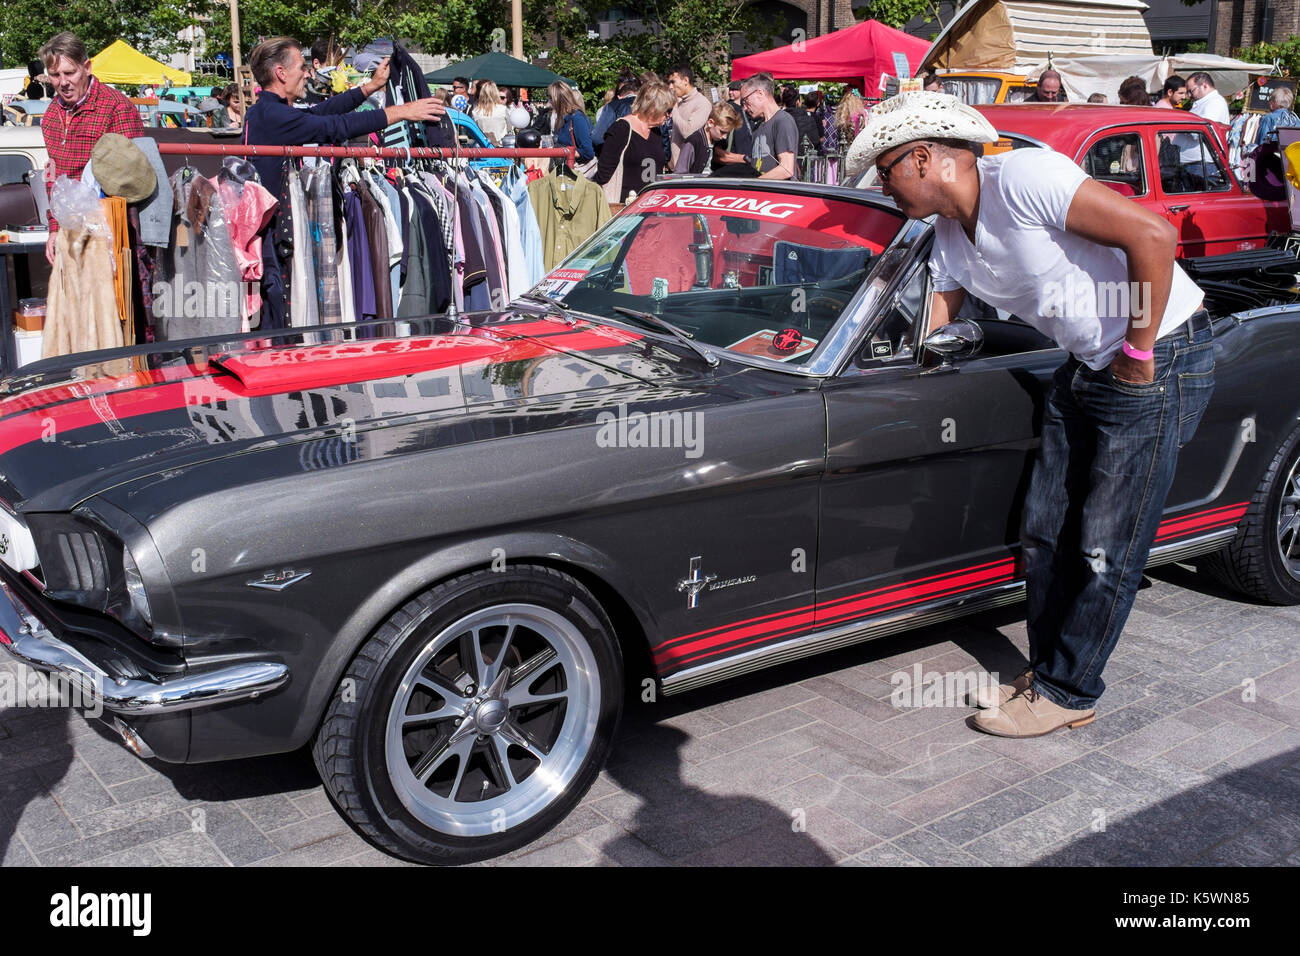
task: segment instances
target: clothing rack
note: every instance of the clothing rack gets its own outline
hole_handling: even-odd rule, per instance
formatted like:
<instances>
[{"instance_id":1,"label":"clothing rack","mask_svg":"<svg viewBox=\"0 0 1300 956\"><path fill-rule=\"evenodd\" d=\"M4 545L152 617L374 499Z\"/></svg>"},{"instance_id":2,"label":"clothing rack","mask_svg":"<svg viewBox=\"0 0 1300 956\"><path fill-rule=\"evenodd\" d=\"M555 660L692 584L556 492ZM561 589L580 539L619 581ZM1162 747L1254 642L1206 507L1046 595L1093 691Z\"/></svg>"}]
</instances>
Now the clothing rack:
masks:
<instances>
[{"instance_id":1,"label":"clothing rack","mask_svg":"<svg viewBox=\"0 0 1300 956\"><path fill-rule=\"evenodd\" d=\"M576 148L569 147L520 149L516 148L492 148L394 147L276 146L236 144L232 145L201 143L159 143L157 148L162 155L225 155L247 157L285 156L289 157L400 159L490 159L513 160L531 158L545 158L564 159L570 166L575 162Z\"/></svg>"}]
</instances>

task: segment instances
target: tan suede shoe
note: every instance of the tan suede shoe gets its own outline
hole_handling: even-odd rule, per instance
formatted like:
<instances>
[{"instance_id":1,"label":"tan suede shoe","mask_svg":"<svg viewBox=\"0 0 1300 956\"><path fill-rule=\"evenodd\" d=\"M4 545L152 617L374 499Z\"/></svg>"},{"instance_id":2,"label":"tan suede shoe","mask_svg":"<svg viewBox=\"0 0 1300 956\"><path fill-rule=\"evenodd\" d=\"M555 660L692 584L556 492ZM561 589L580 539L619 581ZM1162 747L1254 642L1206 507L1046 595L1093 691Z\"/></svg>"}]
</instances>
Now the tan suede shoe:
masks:
<instances>
[{"instance_id":1,"label":"tan suede shoe","mask_svg":"<svg viewBox=\"0 0 1300 956\"><path fill-rule=\"evenodd\" d=\"M1029 687L1000 706L983 711L974 717L974 726L981 731L994 735L1013 738L1025 738L1041 736L1065 727L1072 729L1091 723L1095 718L1095 709L1078 710L1061 707Z\"/></svg>"},{"instance_id":2,"label":"tan suede shoe","mask_svg":"<svg viewBox=\"0 0 1300 956\"><path fill-rule=\"evenodd\" d=\"M977 684L976 689L969 694L969 702L974 706L981 708L991 708L1005 704L1016 694L1024 691L1031 685L1033 678L1033 668L1025 668L1011 683L999 685L996 692L985 683Z\"/></svg>"}]
</instances>

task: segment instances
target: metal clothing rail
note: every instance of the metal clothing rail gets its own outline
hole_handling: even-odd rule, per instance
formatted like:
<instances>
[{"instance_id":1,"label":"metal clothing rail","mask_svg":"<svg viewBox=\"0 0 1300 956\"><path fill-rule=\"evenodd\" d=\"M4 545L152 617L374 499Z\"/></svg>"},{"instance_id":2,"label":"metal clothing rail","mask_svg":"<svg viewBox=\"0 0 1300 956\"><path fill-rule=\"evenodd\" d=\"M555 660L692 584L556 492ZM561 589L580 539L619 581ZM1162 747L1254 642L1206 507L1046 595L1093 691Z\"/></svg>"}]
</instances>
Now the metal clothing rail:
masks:
<instances>
[{"instance_id":1,"label":"metal clothing rail","mask_svg":"<svg viewBox=\"0 0 1300 956\"><path fill-rule=\"evenodd\" d=\"M511 160L529 158L560 158L572 165L577 151L572 147L520 149L516 148L484 148L480 147L456 149L437 147L389 147L281 146L261 145L158 142L157 146L161 155L189 155L274 156L297 157L397 159L494 159Z\"/></svg>"}]
</instances>

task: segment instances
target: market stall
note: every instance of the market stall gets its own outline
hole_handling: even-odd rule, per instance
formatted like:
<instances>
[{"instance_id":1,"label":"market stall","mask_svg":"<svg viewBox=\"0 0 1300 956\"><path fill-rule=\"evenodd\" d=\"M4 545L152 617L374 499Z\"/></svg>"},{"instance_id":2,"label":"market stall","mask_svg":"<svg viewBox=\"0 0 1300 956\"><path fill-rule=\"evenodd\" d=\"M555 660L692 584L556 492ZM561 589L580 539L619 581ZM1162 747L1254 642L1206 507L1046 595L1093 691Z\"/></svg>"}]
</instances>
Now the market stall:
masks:
<instances>
[{"instance_id":1,"label":"market stall","mask_svg":"<svg viewBox=\"0 0 1300 956\"><path fill-rule=\"evenodd\" d=\"M895 75L894 53L903 53L913 74L919 69L928 45L925 41L873 20L868 20L851 27L818 37L735 59L732 64L731 79L738 80L763 72L771 73L774 78L842 82L866 92L877 90L882 75Z\"/></svg>"},{"instance_id":2,"label":"market stall","mask_svg":"<svg viewBox=\"0 0 1300 956\"><path fill-rule=\"evenodd\" d=\"M1046 67L1050 58L1094 56L1154 56L1154 52L1142 13L1148 6L1140 0L972 0L961 8L923 55L919 69L1004 71L1033 76Z\"/></svg>"},{"instance_id":3,"label":"market stall","mask_svg":"<svg viewBox=\"0 0 1300 956\"><path fill-rule=\"evenodd\" d=\"M91 58L91 72L101 81L110 84L161 85L168 83L175 85L190 85L192 77L190 73L170 67L138 51L122 40L118 39Z\"/></svg>"},{"instance_id":4,"label":"market stall","mask_svg":"<svg viewBox=\"0 0 1300 956\"><path fill-rule=\"evenodd\" d=\"M569 188L591 204L593 229L609 217L601 189L573 172L571 149L473 149L259 146L164 141L156 153L182 161L151 179L150 191L121 197L105 186L106 199L84 182L59 181L55 189L76 193L84 226L59 209L61 246L79 256L56 261L48 302L25 302L9 340L0 342L0 375L35 361L82 351L259 330L263 243L274 243L284 270L290 327L400 319L452 311L500 308L540 281L555 259L588 236L558 222L551 196ZM244 157L282 156L287 165L284 192L275 197L260 185ZM222 161L210 175L190 164L201 157ZM9 248L24 256L44 248L42 241ZM364 325L354 332L359 338L376 334ZM101 203L105 221L95 225ZM78 338L89 327L94 336Z\"/></svg>"},{"instance_id":5,"label":"market stall","mask_svg":"<svg viewBox=\"0 0 1300 956\"><path fill-rule=\"evenodd\" d=\"M531 64L504 53L490 52L473 58L453 63L445 68L424 74L426 81L432 84L448 84L458 77L463 77L473 80L489 80L500 86L531 88L543 88L558 80L572 85L571 81L551 71Z\"/></svg>"}]
</instances>

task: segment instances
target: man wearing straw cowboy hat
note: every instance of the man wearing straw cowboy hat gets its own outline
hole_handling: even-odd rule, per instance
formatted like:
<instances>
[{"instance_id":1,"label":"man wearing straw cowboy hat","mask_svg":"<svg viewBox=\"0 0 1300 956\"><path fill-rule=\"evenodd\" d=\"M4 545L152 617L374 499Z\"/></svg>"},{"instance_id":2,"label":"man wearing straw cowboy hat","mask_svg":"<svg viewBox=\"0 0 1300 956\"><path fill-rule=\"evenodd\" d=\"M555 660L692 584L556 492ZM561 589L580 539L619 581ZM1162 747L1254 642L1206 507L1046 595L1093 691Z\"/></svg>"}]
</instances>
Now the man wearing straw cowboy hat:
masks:
<instances>
[{"instance_id":1,"label":"man wearing straw cowboy hat","mask_svg":"<svg viewBox=\"0 0 1300 956\"><path fill-rule=\"evenodd\" d=\"M1065 156L1044 148L1025 148L983 158L980 144L996 142L997 132L979 112L946 94L917 91L879 105L845 158L850 176L874 164L886 194L914 220L934 216L929 330L954 320L968 293L1036 327L1070 353L1046 392L1039 450L1023 510L1020 538L1027 586L1028 667L1011 683L975 698L984 709L972 722L981 731L1008 737L1031 737L1092 722L1104 684L1100 676L1129 615L1172 479L1180 446L1191 439L1213 389L1213 341L1202 293L1174 261L1178 233L1168 222L1093 180Z\"/></svg>"}]
</instances>

